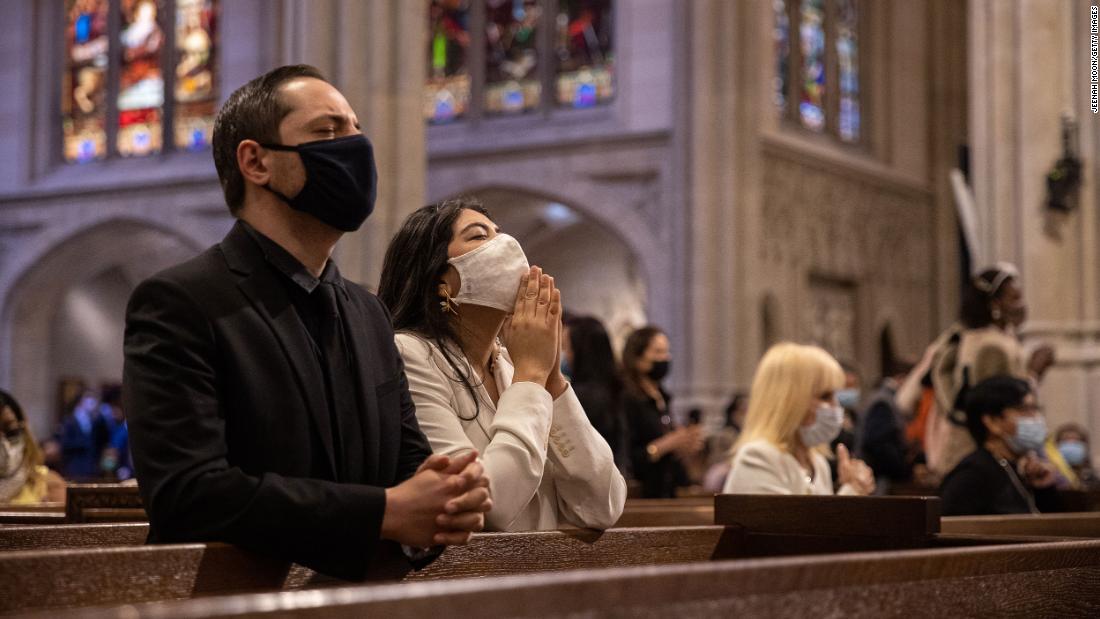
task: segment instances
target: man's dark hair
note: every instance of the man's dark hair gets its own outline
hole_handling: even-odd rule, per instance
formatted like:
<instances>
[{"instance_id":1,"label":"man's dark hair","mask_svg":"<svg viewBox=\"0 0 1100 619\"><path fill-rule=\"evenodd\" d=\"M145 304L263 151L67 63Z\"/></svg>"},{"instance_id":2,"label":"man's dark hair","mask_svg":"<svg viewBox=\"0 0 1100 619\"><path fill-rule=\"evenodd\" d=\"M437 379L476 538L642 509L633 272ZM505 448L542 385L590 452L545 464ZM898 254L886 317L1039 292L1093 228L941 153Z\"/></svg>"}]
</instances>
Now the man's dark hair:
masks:
<instances>
[{"instance_id":1,"label":"man's dark hair","mask_svg":"<svg viewBox=\"0 0 1100 619\"><path fill-rule=\"evenodd\" d=\"M457 198L422 207L410 214L391 241L385 254L378 294L379 299L391 313L394 330L412 332L433 342L440 350L443 357L475 402L475 413L471 420L478 415L480 408L476 387L470 375L462 369L465 364L452 353L452 349L459 341L454 323L449 314L441 310L441 299L438 289L442 277L449 266L448 248L453 236L453 225L463 210L472 210L489 217L489 213L478 200L470 198Z\"/></svg>"},{"instance_id":2,"label":"man's dark hair","mask_svg":"<svg viewBox=\"0 0 1100 619\"><path fill-rule=\"evenodd\" d=\"M291 110L283 101L279 94L280 86L291 80L301 78L312 78L328 82L320 70L308 65L289 65L274 69L250 81L232 93L219 110L214 125L212 140L214 162L230 213L236 215L243 204L245 189L244 179L237 165L237 148L242 140L249 139L262 143L280 143L278 128L282 120Z\"/></svg>"},{"instance_id":3,"label":"man's dark hair","mask_svg":"<svg viewBox=\"0 0 1100 619\"><path fill-rule=\"evenodd\" d=\"M981 418L985 416L1000 418L1007 408L1019 406L1031 391L1030 384L1025 380L1010 375L999 375L984 380L974 387L969 389L965 395L965 407L968 430L978 446L983 445L988 436L988 431Z\"/></svg>"}]
</instances>

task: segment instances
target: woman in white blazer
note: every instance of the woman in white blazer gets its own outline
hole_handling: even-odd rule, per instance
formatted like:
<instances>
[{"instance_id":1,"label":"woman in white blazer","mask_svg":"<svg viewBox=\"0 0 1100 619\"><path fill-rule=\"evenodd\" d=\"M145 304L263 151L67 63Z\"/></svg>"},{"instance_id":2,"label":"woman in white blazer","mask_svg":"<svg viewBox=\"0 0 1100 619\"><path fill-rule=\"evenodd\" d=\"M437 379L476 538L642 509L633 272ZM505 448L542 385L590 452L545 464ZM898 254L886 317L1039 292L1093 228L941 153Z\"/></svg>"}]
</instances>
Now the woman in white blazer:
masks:
<instances>
[{"instance_id":1,"label":"woman in white blazer","mask_svg":"<svg viewBox=\"0 0 1100 619\"><path fill-rule=\"evenodd\" d=\"M486 516L486 529L502 531L547 530L566 525L604 529L616 523L625 504L626 484L615 465L610 447L593 427L560 369L561 300L552 278L529 266L517 241L500 232L478 201L460 199L420 208L407 219L387 250L378 296L392 313L397 340L419 424L437 454L454 455L477 449L490 484L493 508Z\"/></svg>"},{"instance_id":2,"label":"woman in white blazer","mask_svg":"<svg viewBox=\"0 0 1100 619\"><path fill-rule=\"evenodd\" d=\"M761 361L753 381L744 429L733 449L733 462L722 492L741 494L833 494L833 484L827 459L828 445L839 434L843 421L843 412L836 400L836 391L844 385L844 373L837 361L820 347L783 343L770 348ZM874 490L874 479L870 468L860 460L852 459L844 445L837 447L839 495L867 495Z\"/></svg>"}]
</instances>

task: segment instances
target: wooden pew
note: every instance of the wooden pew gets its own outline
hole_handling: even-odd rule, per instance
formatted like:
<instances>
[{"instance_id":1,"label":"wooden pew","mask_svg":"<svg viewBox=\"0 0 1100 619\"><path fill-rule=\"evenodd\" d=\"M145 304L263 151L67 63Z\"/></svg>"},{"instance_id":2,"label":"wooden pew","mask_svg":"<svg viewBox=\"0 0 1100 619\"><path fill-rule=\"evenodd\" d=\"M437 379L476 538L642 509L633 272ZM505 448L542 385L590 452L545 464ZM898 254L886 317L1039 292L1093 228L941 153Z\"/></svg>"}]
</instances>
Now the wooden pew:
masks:
<instances>
[{"instance_id":1,"label":"wooden pew","mask_svg":"<svg viewBox=\"0 0 1100 619\"><path fill-rule=\"evenodd\" d=\"M6 528L10 526L42 525L57 524L61 524L65 522L65 513L62 511L44 511L40 512L32 511L13 511L7 510L8 506L0 507L0 528Z\"/></svg>"},{"instance_id":2,"label":"wooden pew","mask_svg":"<svg viewBox=\"0 0 1100 619\"><path fill-rule=\"evenodd\" d=\"M953 516L941 518L941 530L946 533L984 535L1011 535L1075 537L1082 538L1100 538L1100 512L1087 512L1083 513L1064 513L1033 515L1029 514L981 516Z\"/></svg>"},{"instance_id":3,"label":"wooden pew","mask_svg":"<svg viewBox=\"0 0 1100 619\"><path fill-rule=\"evenodd\" d=\"M45 526L12 526L0 528L0 551L23 550L51 550L81 548L124 546L132 546L144 544L148 534L148 523L117 523L115 524L80 524L72 525L64 524Z\"/></svg>"},{"instance_id":4,"label":"wooden pew","mask_svg":"<svg viewBox=\"0 0 1100 619\"><path fill-rule=\"evenodd\" d=\"M114 484L70 484L67 488L65 510L67 524L95 522L136 522L148 520L136 485Z\"/></svg>"},{"instance_id":5,"label":"wooden pew","mask_svg":"<svg viewBox=\"0 0 1100 619\"><path fill-rule=\"evenodd\" d=\"M706 497L699 497L672 499L628 499L622 514L615 527L700 526L714 524L714 495Z\"/></svg>"},{"instance_id":6,"label":"wooden pew","mask_svg":"<svg viewBox=\"0 0 1100 619\"><path fill-rule=\"evenodd\" d=\"M348 587L321 590L231 596L50 614L54 617L85 617L93 619L148 617L350 617L373 616L399 619L430 616L613 616L618 617L843 616L848 617L915 616L1096 616L1100 615L1100 541L1088 541L974 548L843 554L824 557L775 558L652 567L633 567L423 583Z\"/></svg>"},{"instance_id":7,"label":"wooden pew","mask_svg":"<svg viewBox=\"0 0 1100 619\"><path fill-rule=\"evenodd\" d=\"M792 496L788 495L718 495L715 499L715 522L735 529L743 538L743 550L751 556L769 556L875 550L925 548L941 545L956 545L955 540L940 535L940 498L930 497Z\"/></svg>"},{"instance_id":8,"label":"wooden pew","mask_svg":"<svg viewBox=\"0 0 1100 619\"><path fill-rule=\"evenodd\" d=\"M28 506L0 506L0 526L104 522L138 522L148 520L136 485L92 483L88 484L72 483L67 486L65 504L51 503Z\"/></svg>"},{"instance_id":9,"label":"wooden pew","mask_svg":"<svg viewBox=\"0 0 1100 619\"><path fill-rule=\"evenodd\" d=\"M176 599L222 592L291 589L334 582L307 569L256 555L225 544L189 544L52 550L14 550L0 553L0 574L11 575L0 579L0 613L28 609ZM602 533L589 530L477 534L468 546L452 547L425 570L407 575L408 580L448 579L465 576L485 576L588 567L664 564L705 561L733 552L723 547L724 527L610 530Z\"/></svg>"},{"instance_id":10,"label":"wooden pew","mask_svg":"<svg viewBox=\"0 0 1100 619\"><path fill-rule=\"evenodd\" d=\"M221 543L61 550L0 552L0 573L12 575L0 580L0 613L20 610L174 599L225 592L293 589L305 586L331 585L333 581L320 578L305 568L267 559ZM692 563L767 555L767 542L778 540L773 555L793 554L788 539L746 536L745 530L732 527L695 527L613 529L602 533L589 530L479 534L466 546L451 548L425 570L405 576L410 581L496 576L572 569ZM1030 541L1021 539L981 538L969 536L955 542L962 545Z\"/></svg>"}]
</instances>

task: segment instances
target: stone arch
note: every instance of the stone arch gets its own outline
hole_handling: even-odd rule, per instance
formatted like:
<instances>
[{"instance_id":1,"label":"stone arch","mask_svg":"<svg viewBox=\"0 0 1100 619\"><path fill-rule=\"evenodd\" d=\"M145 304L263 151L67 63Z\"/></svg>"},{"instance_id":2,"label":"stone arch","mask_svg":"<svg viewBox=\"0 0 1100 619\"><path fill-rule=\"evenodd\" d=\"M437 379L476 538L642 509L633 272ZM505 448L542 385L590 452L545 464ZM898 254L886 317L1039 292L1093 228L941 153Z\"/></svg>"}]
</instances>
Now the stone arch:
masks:
<instances>
[{"instance_id":1,"label":"stone arch","mask_svg":"<svg viewBox=\"0 0 1100 619\"><path fill-rule=\"evenodd\" d=\"M128 294L137 283L156 272L196 254L201 246L197 240L163 226L131 218L113 218L64 234L51 234L49 243L42 243L4 295L0 321L0 341L4 342L0 376L24 406L34 431L41 437L51 431L56 411L56 375L53 366L54 321L73 292L90 283L115 294ZM107 332L120 335L123 315L117 315L117 308L124 307L125 300L111 299L111 315L96 317L109 325ZM120 339L117 344L119 352L123 343Z\"/></svg>"},{"instance_id":2,"label":"stone arch","mask_svg":"<svg viewBox=\"0 0 1100 619\"><path fill-rule=\"evenodd\" d=\"M646 299L650 278L645 254L621 228L597 215L597 210L542 191L512 186L492 185L456 192L453 196L470 196L480 199L503 229L520 240L532 262L564 275L562 289L567 308L599 317L604 321L615 344L621 343L629 331L646 321Z\"/></svg>"}]
</instances>

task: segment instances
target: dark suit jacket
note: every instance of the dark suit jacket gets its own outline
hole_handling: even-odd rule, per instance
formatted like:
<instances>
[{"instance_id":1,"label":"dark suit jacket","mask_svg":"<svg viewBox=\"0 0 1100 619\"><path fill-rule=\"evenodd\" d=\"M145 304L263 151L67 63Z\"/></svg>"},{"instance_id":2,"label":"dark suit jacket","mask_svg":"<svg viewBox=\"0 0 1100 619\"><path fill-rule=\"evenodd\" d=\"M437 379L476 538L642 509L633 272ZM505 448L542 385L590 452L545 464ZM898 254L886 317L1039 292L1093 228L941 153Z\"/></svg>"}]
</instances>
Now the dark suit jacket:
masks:
<instances>
[{"instance_id":1,"label":"dark suit jacket","mask_svg":"<svg viewBox=\"0 0 1100 619\"><path fill-rule=\"evenodd\" d=\"M347 281L350 299L341 309L358 369L362 441L347 441L364 452L365 469L338 483L322 374L304 329L276 272L267 263L258 245L238 223L222 242L193 259L158 274L138 285L129 302L125 329L124 406L128 416L134 465L150 521L149 542L224 541L290 560L339 578L358 579L394 571L401 555L398 545L378 540L385 506L385 489L409 478L431 451L418 425L388 315L375 296Z\"/></svg>"}]
</instances>

